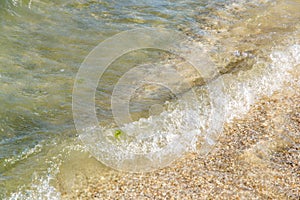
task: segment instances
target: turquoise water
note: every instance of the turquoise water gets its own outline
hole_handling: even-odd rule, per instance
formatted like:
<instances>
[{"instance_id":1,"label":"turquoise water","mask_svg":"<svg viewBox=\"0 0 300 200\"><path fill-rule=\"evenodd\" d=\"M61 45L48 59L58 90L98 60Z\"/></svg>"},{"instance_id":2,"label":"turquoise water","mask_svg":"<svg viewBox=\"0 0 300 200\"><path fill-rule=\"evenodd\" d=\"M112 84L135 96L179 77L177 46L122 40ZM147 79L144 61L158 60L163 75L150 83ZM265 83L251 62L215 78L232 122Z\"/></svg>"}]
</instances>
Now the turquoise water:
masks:
<instances>
[{"instance_id":1,"label":"turquoise water","mask_svg":"<svg viewBox=\"0 0 300 200\"><path fill-rule=\"evenodd\" d=\"M167 28L181 31L190 36L196 42L205 41L206 46L210 46L211 55L219 65L228 65L236 62L233 57L247 53L255 57L247 56L245 66L240 65L236 68L246 67L252 63L261 63L265 66L273 62L274 66L289 56L295 61L286 70L293 70L299 61L298 55L299 47L294 45L299 44L299 4L296 0L284 2L280 1L271 3L266 7L259 8L260 2L253 3L252 7L242 7L248 2L192 0L182 0L178 1L168 0L114 1L110 0L98 1L81 0L75 1L4 0L0 2L0 149L0 198L39 199L43 198L52 199L59 198L62 192L73 192L63 187L65 182L56 177L58 173L66 173L60 176L68 179L68 169L77 160L83 163L88 160L93 166L97 165L105 173L110 170L94 160L92 162L77 137L72 115L72 92L75 77L81 63L91 50L102 41L119 32L136 28L152 27ZM148 62L169 56L163 52L157 53L149 51L129 55L113 64L113 72L108 72L107 78L101 81L103 88L98 88L100 94L96 97L99 104L97 110L101 125L110 125L112 121L112 115L108 104L112 86L116 81L116 72L125 70L134 63ZM224 77L225 85L236 78L242 81L248 77L257 77L264 70L258 67L249 74L233 77ZM278 51L291 52L285 58L269 60L269 55L278 55L272 51L277 47ZM142 107L136 107L136 121L141 117L150 117L143 112ZM237 104L249 106L254 101L245 99L236 99ZM246 9L250 10L243 16L236 17L234 9L238 10ZM276 77L284 77L285 67ZM282 18L276 19L276 12L280 12ZM226 36L226 28L231 27L230 32ZM237 106L232 104L232 110L238 110ZM268 90L261 90L261 94L266 94ZM279 41L272 46L270 41ZM255 48L251 39L255 42Z\"/></svg>"}]
</instances>

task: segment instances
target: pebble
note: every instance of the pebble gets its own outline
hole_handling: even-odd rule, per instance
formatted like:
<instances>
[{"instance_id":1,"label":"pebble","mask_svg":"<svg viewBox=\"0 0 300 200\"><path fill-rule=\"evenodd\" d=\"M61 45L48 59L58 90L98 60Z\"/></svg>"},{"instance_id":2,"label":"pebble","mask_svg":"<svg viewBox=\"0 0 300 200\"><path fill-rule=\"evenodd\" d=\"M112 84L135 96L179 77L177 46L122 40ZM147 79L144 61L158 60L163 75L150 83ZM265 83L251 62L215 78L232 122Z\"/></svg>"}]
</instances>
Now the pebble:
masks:
<instances>
[{"instance_id":1,"label":"pebble","mask_svg":"<svg viewBox=\"0 0 300 200\"><path fill-rule=\"evenodd\" d=\"M67 199L230 199L234 198L241 199L299 199L300 179L300 156L299 149L300 139L299 135L300 125L299 120L300 106L300 87L292 88L293 95L286 95L287 91L279 91L283 98L279 101L273 101L272 97L267 98L253 106L249 112L243 119L233 120L233 122L225 126L224 132L215 148L210 154L206 155L195 153L188 154L171 166L151 173L138 174L115 172L112 176L104 179L100 176L89 183L90 185L80 191L76 191L76 194ZM274 123L277 123L273 116L284 116L286 120L281 122L280 127L284 127L290 134L288 139L283 139L277 135L283 132L277 129ZM264 117L256 113L265 113ZM257 112L258 109L264 112ZM288 115L285 111L289 111Z\"/></svg>"}]
</instances>

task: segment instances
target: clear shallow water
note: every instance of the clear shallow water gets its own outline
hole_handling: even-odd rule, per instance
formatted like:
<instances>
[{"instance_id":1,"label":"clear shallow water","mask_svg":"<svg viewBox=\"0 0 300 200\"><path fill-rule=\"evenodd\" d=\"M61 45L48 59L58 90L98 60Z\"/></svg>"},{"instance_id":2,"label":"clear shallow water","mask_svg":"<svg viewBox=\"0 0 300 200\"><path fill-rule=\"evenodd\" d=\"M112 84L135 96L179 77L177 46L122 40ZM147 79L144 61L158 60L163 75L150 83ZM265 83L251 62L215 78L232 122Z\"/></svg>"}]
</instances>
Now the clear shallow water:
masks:
<instances>
[{"instance_id":1,"label":"clear shallow water","mask_svg":"<svg viewBox=\"0 0 300 200\"><path fill-rule=\"evenodd\" d=\"M281 85L281 81L288 79L287 70L297 70L299 66L299 22L299 2L295 1L277 1L265 7L251 9L241 3L218 1L209 4L205 1L131 1L127 2L109 1L1 1L0 10L0 114L0 198L8 197L24 199L59 198L61 192L72 192L68 184L73 183L79 185L71 174L84 169L84 163L92 169L97 168L99 173L110 174L110 170L88 157L77 138L73 123L71 107L73 82L77 71L85 56L101 41L121 31L141 27L163 27L180 30L192 36L197 42L193 43L190 48L204 47L210 51L217 64L221 66L243 60L238 67L246 68L253 62L255 67L244 72L224 75L227 97L221 96L216 101L223 101L220 105L227 106L229 114L224 116L229 119L235 116L241 116L254 101L256 96L270 93ZM107 105L107 97L116 78L113 71L104 82L108 88L100 88L98 115L102 124L111 124L111 114ZM147 59L156 59L156 57L146 56L141 51L139 54L126 57L113 64L116 69L124 69L134 63L138 63ZM244 15L236 17L234 12L247 9ZM217 116L215 120L225 121ZM69 166L75 166L73 172Z\"/></svg>"}]
</instances>

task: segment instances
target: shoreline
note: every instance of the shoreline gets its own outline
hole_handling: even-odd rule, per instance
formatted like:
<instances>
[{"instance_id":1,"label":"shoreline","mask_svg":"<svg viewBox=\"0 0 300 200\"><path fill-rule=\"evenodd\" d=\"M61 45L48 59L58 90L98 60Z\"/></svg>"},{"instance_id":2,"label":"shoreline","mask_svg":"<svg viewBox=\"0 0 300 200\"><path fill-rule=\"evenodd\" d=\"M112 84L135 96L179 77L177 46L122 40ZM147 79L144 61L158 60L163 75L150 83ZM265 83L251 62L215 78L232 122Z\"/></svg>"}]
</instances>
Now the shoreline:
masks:
<instances>
[{"instance_id":1,"label":"shoreline","mask_svg":"<svg viewBox=\"0 0 300 200\"><path fill-rule=\"evenodd\" d=\"M215 148L207 155L195 153L190 153L166 168L151 173L137 174L114 172L108 177L104 178L96 175L89 180L87 185L68 194L62 195L62 199L178 199L214 199L243 198L252 199L256 198L271 199L300 199L300 91L300 87L296 85L288 85L283 89L274 93L269 97L263 97L251 107L250 111L240 119L235 119L231 122L226 124Z\"/></svg>"},{"instance_id":2,"label":"shoreline","mask_svg":"<svg viewBox=\"0 0 300 200\"><path fill-rule=\"evenodd\" d=\"M248 87L250 95L249 100L243 92L237 92L232 95L233 104L227 106L236 106L231 110L238 111L227 116L231 121L225 125L213 150L205 156L201 151L188 154L168 167L150 173L134 174L114 171L99 165L95 159L91 161L91 169L86 169L82 166L75 171L79 174L74 177L79 183L72 184L72 180L66 180L67 176L62 175L60 179L66 182L60 191L63 199L300 199L300 120L300 101L299 66L297 62L289 62L288 59L298 59L296 51L288 51L288 47L295 44L291 32L296 39L297 31L290 27L274 33L270 30L276 30L280 26L281 21L266 19L277 19L278 15L295 9L287 6L283 0L276 4L267 4L271 7L263 13L256 7L247 11L239 22L235 21L231 24L222 24L207 31L212 34L207 38L203 37L201 42L208 47L227 47L218 49L212 57L217 66L223 67L225 75L227 86L235 85L239 83ZM226 22L231 21L232 16L222 12L215 13ZM295 20L300 17L295 13ZM233 39L238 42L228 43ZM285 76L292 69L291 75ZM280 46L274 45L276 43L285 45ZM244 98L240 102L239 97ZM287 8L281 10L283 6ZM261 82L257 79L261 78Z\"/></svg>"},{"instance_id":3,"label":"shoreline","mask_svg":"<svg viewBox=\"0 0 300 200\"><path fill-rule=\"evenodd\" d=\"M0 81L3 86L1 99L4 105L0 112L0 129L2 144L0 199L205 199L300 199L300 80L300 25L300 0L283 1L257 0L230 1L210 1L170 2L168 6L159 3L155 6L150 2L141 2L142 7L131 2L99 2L95 1L61 2L35 2L31 8L25 3L20 2L11 7L4 2L1 16L10 23L3 23L3 54ZM80 139L75 129L72 114L72 89L77 68L91 49L109 37L122 31L140 26L175 29L190 38L181 44L179 50L191 57L211 61L217 73L207 78L179 57L158 51L148 50L125 55L113 62L99 83L95 97L95 107L98 119L104 120L98 126L110 126L115 122L111 108L111 95L117 83L122 80L123 75L142 64L145 68L132 76L133 81L142 74L148 74L164 82L169 71L164 65L171 65L188 83L188 88L180 88L177 96L181 97L190 86L199 89L200 104L195 104L195 108L202 108L198 113L204 116L191 115L191 122L185 128L179 129L171 123L181 124L176 117L193 109L188 110L179 108L178 114L170 115L170 131L162 133L167 134L179 130L184 133L189 133L195 122L195 130L199 130L198 147L195 139L190 146L192 151L165 168L149 173L135 174L116 171L107 167L93 157ZM156 122L163 121L159 116L155 122L156 113L139 103L148 102L153 92L158 104L163 103L168 90L148 84L136 91L130 98L138 108L147 108L145 113L131 112L134 121L151 116L149 123L158 128L159 133L167 127ZM212 92L205 92L206 85L212 85ZM207 150L205 141L212 145L214 149ZM224 85L222 89L217 87L217 82ZM174 78L170 82L179 87ZM158 77L162 70L166 76ZM92 145L102 145L93 140ZM189 99L188 104L195 102ZM118 150L111 155L117 155ZM212 113L213 107L217 111Z\"/></svg>"}]
</instances>

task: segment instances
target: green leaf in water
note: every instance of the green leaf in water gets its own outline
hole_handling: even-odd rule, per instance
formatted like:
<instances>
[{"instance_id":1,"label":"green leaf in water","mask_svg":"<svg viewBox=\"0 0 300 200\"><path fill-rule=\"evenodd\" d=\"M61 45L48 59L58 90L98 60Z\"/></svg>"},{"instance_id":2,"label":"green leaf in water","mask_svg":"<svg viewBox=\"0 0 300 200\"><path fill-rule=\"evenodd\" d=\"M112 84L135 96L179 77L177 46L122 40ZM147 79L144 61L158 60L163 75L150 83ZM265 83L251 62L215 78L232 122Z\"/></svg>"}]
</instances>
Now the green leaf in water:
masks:
<instances>
[{"instance_id":1,"label":"green leaf in water","mask_svg":"<svg viewBox=\"0 0 300 200\"><path fill-rule=\"evenodd\" d=\"M114 134L115 139L118 139L119 140L121 135L124 133L120 130L116 130Z\"/></svg>"}]
</instances>

